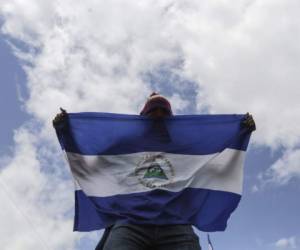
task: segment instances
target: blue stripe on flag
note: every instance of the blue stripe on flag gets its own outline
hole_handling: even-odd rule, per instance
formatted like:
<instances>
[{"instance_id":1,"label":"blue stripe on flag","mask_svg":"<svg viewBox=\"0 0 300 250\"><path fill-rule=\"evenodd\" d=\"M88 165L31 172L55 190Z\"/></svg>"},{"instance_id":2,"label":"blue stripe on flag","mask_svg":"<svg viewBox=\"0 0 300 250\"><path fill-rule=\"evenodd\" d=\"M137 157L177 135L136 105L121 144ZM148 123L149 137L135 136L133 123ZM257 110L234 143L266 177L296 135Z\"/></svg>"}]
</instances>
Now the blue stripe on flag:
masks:
<instances>
[{"instance_id":1,"label":"blue stripe on flag","mask_svg":"<svg viewBox=\"0 0 300 250\"><path fill-rule=\"evenodd\" d=\"M163 120L155 120L139 115L129 115L123 114L87 112L87 113L68 113L70 129L66 130L62 133L57 129L58 135L62 148L69 152L77 153L87 155L106 155L125 154L149 151L165 152L178 154L195 155L211 154L222 151L225 147L235 149L246 150L250 137L250 133L241 134L241 121L245 115L178 115L167 118Z\"/></svg>"},{"instance_id":2,"label":"blue stripe on flag","mask_svg":"<svg viewBox=\"0 0 300 250\"><path fill-rule=\"evenodd\" d=\"M74 231L88 231L100 229L107 227L113 224L117 221L129 222L139 224L192 224L200 230L209 232L212 231L223 231L226 227L228 218L232 212L237 206L241 198L238 194L228 192L194 188L186 188L178 192L172 192L160 189L155 189L150 191L128 194L117 195L106 197L88 197L80 190L75 191L75 214Z\"/></svg>"}]
</instances>

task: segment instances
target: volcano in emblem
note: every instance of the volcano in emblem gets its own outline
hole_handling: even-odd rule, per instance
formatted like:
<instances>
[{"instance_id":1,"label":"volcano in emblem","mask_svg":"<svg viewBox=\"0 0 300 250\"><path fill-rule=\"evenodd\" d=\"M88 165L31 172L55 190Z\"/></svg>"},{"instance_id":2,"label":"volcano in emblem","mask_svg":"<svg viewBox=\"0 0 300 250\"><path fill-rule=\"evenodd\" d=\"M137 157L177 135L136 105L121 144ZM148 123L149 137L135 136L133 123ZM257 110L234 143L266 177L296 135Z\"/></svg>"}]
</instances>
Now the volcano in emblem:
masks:
<instances>
[{"instance_id":1,"label":"volcano in emblem","mask_svg":"<svg viewBox=\"0 0 300 250\"><path fill-rule=\"evenodd\" d=\"M155 178L166 179L166 180L168 179L165 173L164 172L164 171L158 163L155 163L153 164L148 167L146 172L145 173L143 178Z\"/></svg>"}]
</instances>

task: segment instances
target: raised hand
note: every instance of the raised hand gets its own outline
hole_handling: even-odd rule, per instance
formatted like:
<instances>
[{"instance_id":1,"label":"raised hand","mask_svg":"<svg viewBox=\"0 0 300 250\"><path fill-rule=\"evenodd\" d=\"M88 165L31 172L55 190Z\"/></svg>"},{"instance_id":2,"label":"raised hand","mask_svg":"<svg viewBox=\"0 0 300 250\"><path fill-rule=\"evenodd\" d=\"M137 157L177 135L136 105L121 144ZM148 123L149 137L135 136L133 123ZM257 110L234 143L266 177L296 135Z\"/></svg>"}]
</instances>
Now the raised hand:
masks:
<instances>
[{"instance_id":1,"label":"raised hand","mask_svg":"<svg viewBox=\"0 0 300 250\"><path fill-rule=\"evenodd\" d=\"M67 115L68 115L66 111L66 109L65 111L62 107L61 109L60 107L61 113L58 113L52 121L54 127L56 128L63 127L66 121Z\"/></svg>"},{"instance_id":2,"label":"raised hand","mask_svg":"<svg viewBox=\"0 0 300 250\"><path fill-rule=\"evenodd\" d=\"M243 120L242 121L242 125L248 128L251 132L256 130L256 125L254 120L251 114L248 113L250 112L247 112Z\"/></svg>"}]
</instances>

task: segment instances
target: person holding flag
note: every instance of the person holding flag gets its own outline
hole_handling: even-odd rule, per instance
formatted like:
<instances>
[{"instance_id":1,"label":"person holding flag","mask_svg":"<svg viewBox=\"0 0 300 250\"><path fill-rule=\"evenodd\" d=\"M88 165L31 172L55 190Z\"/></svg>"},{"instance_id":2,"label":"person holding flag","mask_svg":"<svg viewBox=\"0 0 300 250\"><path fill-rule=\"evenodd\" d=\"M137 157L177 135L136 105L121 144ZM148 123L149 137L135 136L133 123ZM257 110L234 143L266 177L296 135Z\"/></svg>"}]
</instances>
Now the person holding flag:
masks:
<instances>
[{"instance_id":1,"label":"person holding flag","mask_svg":"<svg viewBox=\"0 0 300 250\"><path fill-rule=\"evenodd\" d=\"M134 223L130 221L116 220L114 223L106 227L102 237L95 250L141 250L145 249L168 250L201 250L199 238L192 228L192 224L187 222L173 223L160 223L156 224L155 221L150 223ZM168 128L163 120L173 116L171 105L167 98L153 91L147 100L140 114L142 116L147 117L153 120L153 125L151 128L151 136L160 138L162 144L166 144L170 143L171 137ZM146 181L142 184L149 185L154 185L148 180L157 179L165 181L168 177L164 170L158 163L154 164L143 173L143 177ZM66 111L61 109L62 112L55 117L53 124L57 131L67 125L67 119L68 115ZM247 112L242 121L242 127L247 129L250 133L256 129L255 123L251 115ZM207 227L207 231L214 231L214 228ZM229 216L230 212L226 212L224 220ZM152 209L145 204L144 210Z\"/></svg>"}]
</instances>

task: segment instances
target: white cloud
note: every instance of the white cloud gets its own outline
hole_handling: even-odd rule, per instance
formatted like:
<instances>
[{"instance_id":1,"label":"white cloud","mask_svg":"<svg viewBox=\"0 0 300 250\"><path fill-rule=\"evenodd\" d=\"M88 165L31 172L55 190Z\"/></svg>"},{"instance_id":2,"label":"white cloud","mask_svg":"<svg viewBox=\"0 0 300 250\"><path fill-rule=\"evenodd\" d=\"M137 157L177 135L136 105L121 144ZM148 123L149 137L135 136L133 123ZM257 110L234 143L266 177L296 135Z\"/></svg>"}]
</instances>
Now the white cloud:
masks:
<instances>
[{"instance_id":1,"label":"white cloud","mask_svg":"<svg viewBox=\"0 0 300 250\"><path fill-rule=\"evenodd\" d=\"M64 167L64 162L61 154L54 145L49 144L48 139L43 136L35 124L28 123L16 131L14 135L15 147L13 154L2 162L0 168L0 198L1 202L0 221L1 221L0 234L1 249L7 250L30 249L41 249L74 250L77 242L84 237L95 243L100 235L80 233L72 233L73 225L73 212L74 206L73 195L73 183L70 177L68 169Z\"/></svg>"},{"instance_id":2,"label":"white cloud","mask_svg":"<svg viewBox=\"0 0 300 250\"><path fill-rule=\"evenodd\" d=\"M258 130L254 133L253 142L274 148L283 147L288 150L285 156L272 166L268 178L287 182L291 176L299 175L299 167L290 160L299 152L294 149L299 143L300 132L298 111L300 107L298 92L300 57L299 38L295 34L300 32L300 25L298 17L299 1L271 0L258 1L244 0L234 4L230 0L218 1L176 1L168 0L135 2L116 0L101 2L92 0L78 1L65 0L61 1L33 0L0 1L0 13L4 21L2 32L21 41L28 46L25 50L15 48L16 56L22 59L27 76L29 97L25 103L27 112L33 115L35 127L40 127L38 131L23 127L15 133L16 150L10 161L2 160L3 165L1 175L10 183L13 193L19 193L16 198L29 202L29 212L38 213L36 224L39 229L41 220L47 224L44 228L46 236L52 227L57 227L61 236L52 247L56 249L71 247L73 234L70 230L71 219L65 219L62 215L72 208L72 197L69 192L73 187L64 177L68 175L62 162L51 121L60 106L65 108L68 112L91 111L100 111L130 113L139 113L145 99L152 91L150 84L142 76L146 73L150 73L161 65L171 65L174 61L182 63L175 69L177 74L197 85L197 107L199 111L207 108L211 113L244 113L250 110L256 120ZM189 96L183 97L184 90L181 85L177 89L181 91L169 95L176 113L190 104ZM15 233L8 225L7 233L13 237L26 230L21 228ZM39 200L42 194L52 193L46 200ZM55 173L44 171L50 164ZM5 241L5 247L10 248L12 243ZM55 218L58 213L61 217L61 222ZM40 215L39 211L46 211L46 215ZM28 171L19 168L23 164ZM29 241L27 249L32 249ZM24 177L18 177L19 171ZM11 223L5 218L5 224ZM18 225L16 221L10 225Z\"/></svg>"},{"instance_id":3,"label":"white cloud","mask_svg":"<svg viewBox=\"0 0 300 250\"><path fill-rule=\"evenodd\" d=\"M253 135L252 141L258 144L270 147L274 150L281 147L289 152L296 150L300 140L300 127L296 124L300 122L299 112L300 108L299 95L300 89L299 85L300 77L298 70L300 63L300 50L299 45L300 39L294 35L300 32L300 21L296 10L300 7L300 1L264 0L266 1L241 1L237 4L233 5L228 1L217 2L213 1L185 1L183 5L179 3L173 5L170 11L174 28L171 33L180 46L184 60L183 74L199 84L199 89L197 101L198 110L208 110L213 113L242 113L251 112L256 120L257 130ZM268 180L279 180L283 174L287 176L299 176L300 166L285 160L289 165L281 166L280 177L278 171L269 171Z\"/></svg>"},{"instance_id":4,"label":"white cloud","mask_svg":"<svg viewBox=\"0 0 300 250\"><path fill-rule=\"evenodd\" d=\"M180 42L185 61L184 68L184 73L198 82L202 90L198 95L198 108L209 107L211 112L224 113L237 112L241 113L252 112L256 120L258 129L254 135L255 141L275 148L281 145L288 147L294 146L299 142L300 134L300 128L294 120L300 108L297 94L300 90L298 83L300 79L297 68L300 64L299 48L298 44L300 40L293 35L300 30L300 23L296 9L300 7L300 3L296 1L265 0L265 1L241 1L236 5L232 5L228 0L218 4L210 1L193 2L189 1L190 5L184 9L178 9L174 10L176 25L175 36Z\"/></svg>"},{"instance_id":5,"label":"white cloud","mask_svg":"<svg viewBox=\"0 0 300 250\"><path fill-rule=\"evenodd\" d=\"M268 170L265 175L266 179L270 181L275 182L281 184L285 184L289 182L293 177L300 177L300 149L296 149L298 150L292 150L286 151L280 159L279 159L274 163L272 165Z\"/></svg>"},{"instance_id":6,"label":"white cloud","mask_svg":"<svg viewBox=\"0 0 300 250\"><path fill-rule=\"evenodd\" d=\"M289 238L282 238L278 240L275 244L276 247L280 249L296 249L297 247L296 243L296 239L295 237L291 237Z\"/></svg>"},{"instance_id":7,"label":"white cloud","mask_svg":"<svg viewBox=\"0 0 300 250\"><path fill-rule=\"evenodd\" d=\"M73 249L75 235L71 234L72 224L72 217L62 218L61 215L72 208L72 200L69 193L64 190L71 190L73 184L68 180L62 181L58 174L45 174L46 170L42 171L42 168L50 167L51 172L60 171L57 166L54 169L52 164L42 166L39 157L45 157L42 152L39 152L38 141L38 136L33 134L26 128L22 128L15 132L14 138L16 145L14 153L9 160L6 160L6 165L0 173L1 190L0 194L2 207L0 215L1 224L0 235L1 248L6 250L15 249L45 249L45 242L49 249Z\"/></svg>"},{"instance_id":8,"label":"white cloud","mask_svg":"<svg viewBox=\"0 0 300 250\"><path fill-rule=\"evenodd\" d=\"M300 30L297 8L300 4L297 0L288 1L278 0L253 1L245 0L233 5L228 1L217 2L213 1L168 1L135 3L128 1L111 1L104 4L93 1L82 3L75 3L68 0L58 2L32 1L26 6L15 0L3 5L3 11L6 22L3 27L4 32L18 38L22 36L25 43L36 44L41 52L31 59L35 68L27 68L30 85L31 97L27 102L28 111L45 121L49 120L57 110L57 101L68 110L78 111L87 109L129 112L137 112L146 95L150 93L150 88L141 78L142 73L149 72L161 64L176 60L182 61L180 74L197 83L199 87L197 106L200 111L204 106L214 113L239 113L252 112L256 120L258 129L253 136L255 142L273 147L283 146L291 148L299 143L300 129L294 118L300 107L298 100L299 80L298 67L300 63L298 39L293 35ZM49 105L47 110L41 108L45 102Z\"/></svg>"}]
</instances>

